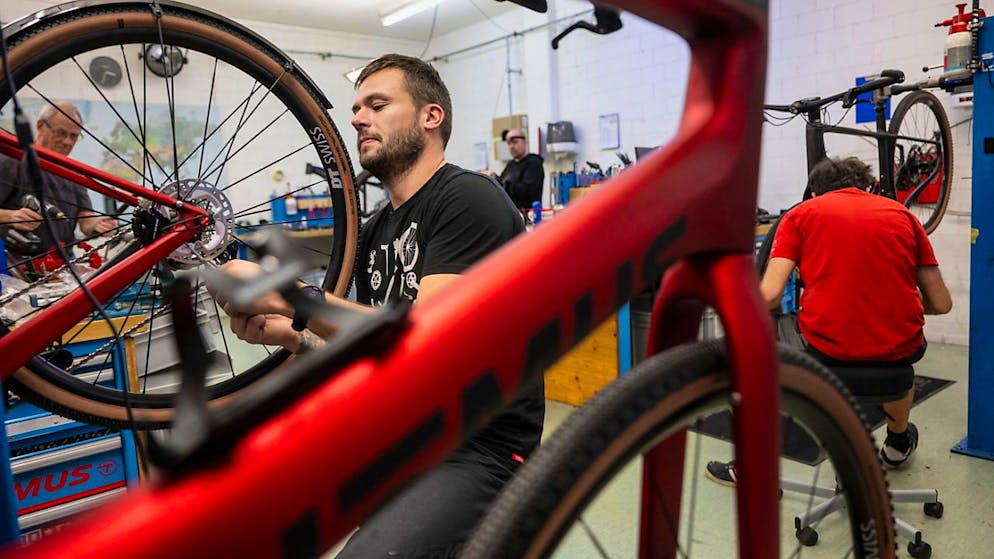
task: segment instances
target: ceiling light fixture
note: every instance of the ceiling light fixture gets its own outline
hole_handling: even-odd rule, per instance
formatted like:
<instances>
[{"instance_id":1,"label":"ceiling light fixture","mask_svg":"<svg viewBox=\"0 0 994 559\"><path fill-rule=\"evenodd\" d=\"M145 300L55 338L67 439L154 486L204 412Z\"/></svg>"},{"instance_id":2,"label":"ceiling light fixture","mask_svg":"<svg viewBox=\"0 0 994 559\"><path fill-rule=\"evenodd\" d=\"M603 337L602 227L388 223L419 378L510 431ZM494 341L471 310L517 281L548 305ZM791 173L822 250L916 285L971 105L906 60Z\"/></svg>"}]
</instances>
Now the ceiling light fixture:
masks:
<instances>
[{"instance_id":1,"label":"ceiling light fixture","mask_svg":"<svg viewBox=\"0 0 994 559\"><path fill-rule=\"evenodd\" d=\"M386 27L392 25L437 5L445 0L413 0L404 3L386 12L380 14L381 24Z\"/></svg>"}]
</instances>

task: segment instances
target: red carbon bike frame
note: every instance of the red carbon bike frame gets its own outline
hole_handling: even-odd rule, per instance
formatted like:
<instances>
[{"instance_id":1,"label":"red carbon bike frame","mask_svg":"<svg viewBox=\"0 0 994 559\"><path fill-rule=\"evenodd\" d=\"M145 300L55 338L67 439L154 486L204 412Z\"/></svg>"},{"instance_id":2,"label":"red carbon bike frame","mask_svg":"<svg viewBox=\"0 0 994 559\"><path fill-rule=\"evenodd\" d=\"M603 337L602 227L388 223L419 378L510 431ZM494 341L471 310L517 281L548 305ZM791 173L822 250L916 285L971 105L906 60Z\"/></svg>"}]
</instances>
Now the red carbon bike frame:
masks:
<instances>
[{"instance_id":1,"label":"red carbon bike frame","mask_svg":"<svg viewBox=\"0 0 994 559\"><path fill-rule=\"evenodd\" d=\"M673 141L530 234L522 236L476 266L442 296L412 309L408 331L379 357L360 359L240 440L222 461L143 486L36 545L11 550L2 557L104 557L286 556L289 541L326 550L414 476L440 461L479 424L471 412L481 408L476 389L494 380L504 402L620 306L666 272L653 314L649 345L651 353L694 338L704 304L715 307L726 330L735 409L736 460L740 478L738 508L740 556L771 559L779 554L779 506L777 500L779 441L777 362L770 319L760 298L752 254L766 51L766 6L762 0L616 0L615 5L673 29L688 41L692 56L683 122ZM682 433L663 442L646 457L646 465L677 487L669 500L678 502L683 465ZM663 521L663 509L654 498L644 498L641 557L673 557L675 545L652 526Z\"/></svg>"}]
</instances>

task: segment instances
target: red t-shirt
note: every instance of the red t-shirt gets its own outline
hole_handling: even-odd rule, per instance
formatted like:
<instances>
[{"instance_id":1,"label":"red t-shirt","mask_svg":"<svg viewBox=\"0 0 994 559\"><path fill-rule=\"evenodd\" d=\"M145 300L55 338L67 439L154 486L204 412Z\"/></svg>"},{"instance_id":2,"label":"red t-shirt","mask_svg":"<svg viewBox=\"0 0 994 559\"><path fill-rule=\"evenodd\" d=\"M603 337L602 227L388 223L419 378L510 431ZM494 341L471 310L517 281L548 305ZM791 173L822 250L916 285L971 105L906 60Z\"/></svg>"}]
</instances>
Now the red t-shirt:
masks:
<instances>
[{"instance_id":1,"label":"red t-shirt","mask_svg":"<svg viewBox=\"0 0 994 559\"><path fill-rule=\"evenodd\" d=\"M771 256L787 258L797 263L805 286L800 300L799 326L807 341L818 350L836 359L852 361L889 361L904 358L923 344L924 312L917 285L917 267L937 264L932 247L919 221L901 203L853 188L847 188L818 196L799 205L782 218L774 239Z\"/></svg>"}]
</instances>

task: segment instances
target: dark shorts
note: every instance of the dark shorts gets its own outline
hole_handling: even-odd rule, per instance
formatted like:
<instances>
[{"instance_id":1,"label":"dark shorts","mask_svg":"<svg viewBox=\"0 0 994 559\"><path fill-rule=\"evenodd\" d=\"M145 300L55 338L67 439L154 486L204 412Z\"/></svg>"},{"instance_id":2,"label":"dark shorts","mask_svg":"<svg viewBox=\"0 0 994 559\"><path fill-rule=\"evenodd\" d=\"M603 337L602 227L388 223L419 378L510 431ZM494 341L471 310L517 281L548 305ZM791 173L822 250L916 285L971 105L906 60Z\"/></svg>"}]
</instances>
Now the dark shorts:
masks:
<instances>
[{"instance_id":1,"label":"dark shorts","mask_svg":"<svg viewBox=\"0 0 994 559\"><path fill-rule=\"evenodd\" d=\"M864 367L881 367L911 365L920 360L924 355L927 348L927 341L923 340L922 345L917 349L905 357L894 361L843 361L832 357L816 349L809 343L805 343L805 351L823 364L829 367L836 366Z\"/></svg>"}]
</instances>

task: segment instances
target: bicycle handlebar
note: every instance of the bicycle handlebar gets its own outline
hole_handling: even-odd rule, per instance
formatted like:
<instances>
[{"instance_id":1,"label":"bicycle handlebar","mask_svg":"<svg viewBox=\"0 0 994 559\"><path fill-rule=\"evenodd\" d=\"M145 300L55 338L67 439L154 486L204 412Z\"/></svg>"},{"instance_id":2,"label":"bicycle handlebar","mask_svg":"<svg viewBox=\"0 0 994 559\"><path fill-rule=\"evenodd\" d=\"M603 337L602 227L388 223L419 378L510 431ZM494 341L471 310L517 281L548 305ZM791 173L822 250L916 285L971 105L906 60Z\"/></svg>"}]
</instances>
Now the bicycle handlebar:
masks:
<instances>
[{"instance_id":1,"label":"bicycle handlebar","mask_svg":"<svg viewBox=\"0 0 994 559\"><path fill-rule=\"evenodd\" d=\"M806 98L794 102L789 105L764 105L764 109L795 114L807 113L840 100L843 101L844 106L849 107L854 103L857 96L864 93L884 88L904 81L905 77L903 71L891 69L881 70L880 77L874 79L840 93L825 98L817 97Z\"/></svg>"},{"instance_id":2,"label":"bicycle handlebar","mask_svg":"<svg viewBox=\"0 0 994 559\"><path fill-rule=\"evenodd\" d=\"M850 89L847 93L853 98L860 94L884 88L904 81L905 77L904 73L899 70L889 69L881 71L880 77L866 82L854 88Z\"/></svg>"}]
</instances>

